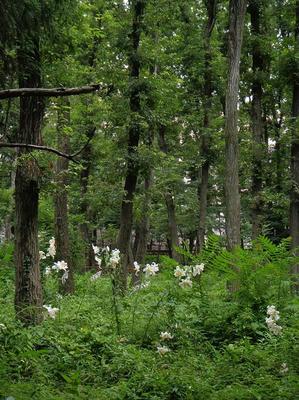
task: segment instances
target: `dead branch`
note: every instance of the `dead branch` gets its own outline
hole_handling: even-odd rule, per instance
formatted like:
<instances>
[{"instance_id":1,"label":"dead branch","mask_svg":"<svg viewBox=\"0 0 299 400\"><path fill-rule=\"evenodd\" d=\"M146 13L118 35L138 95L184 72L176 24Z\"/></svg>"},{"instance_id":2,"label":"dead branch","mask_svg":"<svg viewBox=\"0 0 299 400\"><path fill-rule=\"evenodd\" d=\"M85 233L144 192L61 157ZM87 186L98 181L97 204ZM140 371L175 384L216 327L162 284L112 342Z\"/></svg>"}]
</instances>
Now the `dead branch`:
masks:
<instances>
[{"instance_id":1,"label":"dead branch","mask_svg":"<svg viewBox=\"0 0 299 400\"><path fill-rule=\"evenodd\" d=\"M0 100L5 99L18 97L39 96L48 97L52 97L69 96L76 95L98 91L105 88L100 86L100 84L95 84L90 86L77 87L73 88L67 88L63 87L59 88L24 88L8 89L0 91Z\"/></svg>"}]
</instances>

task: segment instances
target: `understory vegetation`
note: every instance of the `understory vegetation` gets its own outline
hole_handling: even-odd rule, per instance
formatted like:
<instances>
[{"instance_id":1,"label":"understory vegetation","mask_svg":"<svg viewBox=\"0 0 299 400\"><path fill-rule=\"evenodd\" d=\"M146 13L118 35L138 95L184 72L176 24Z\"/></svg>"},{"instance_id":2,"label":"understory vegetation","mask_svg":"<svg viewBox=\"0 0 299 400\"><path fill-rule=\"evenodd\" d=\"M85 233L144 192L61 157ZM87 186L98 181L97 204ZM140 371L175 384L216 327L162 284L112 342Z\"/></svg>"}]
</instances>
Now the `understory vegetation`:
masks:
<instances>
[{"instance_id":1,"label":"understory vegetation","mask_svg":"<svg viewBox=\"0 0 299 400\"><path fill-rule=\"evenodd\" d=\"M123 296L117 290L110 270L104 268L101 278L92 279L93 273L75 274L76 294L63 297L59 295L57 275L43 275L44 302L57 310L56 314L45 316L41 325L25 328L15 320L14 301L14 275L11 263L12 245L1 247L0 284L0 394L2 399L166 399L263 399L295 399L298 392L296 333L296 299L290 296L288 271L295 259L289 249L289 239L275 245L262 236L247 250L238 249L232 261L229 253L222 249L215 235L209 237L204 250L196 257L181 250L189 267L180 267L170 258L148 256L147 263L158 263L160 269L141 285L131 285ZM179 271L199 264L203 266L200 273L189 277L193 284L185 287L179 284ZM240 289L232 295L228 295L226 285L227 279L239 281ZM265 321L269 314L281 327L281 331L273 333ZM239 270L233 273L229 266L233 261Z\"/></svg>"}]
</instances>

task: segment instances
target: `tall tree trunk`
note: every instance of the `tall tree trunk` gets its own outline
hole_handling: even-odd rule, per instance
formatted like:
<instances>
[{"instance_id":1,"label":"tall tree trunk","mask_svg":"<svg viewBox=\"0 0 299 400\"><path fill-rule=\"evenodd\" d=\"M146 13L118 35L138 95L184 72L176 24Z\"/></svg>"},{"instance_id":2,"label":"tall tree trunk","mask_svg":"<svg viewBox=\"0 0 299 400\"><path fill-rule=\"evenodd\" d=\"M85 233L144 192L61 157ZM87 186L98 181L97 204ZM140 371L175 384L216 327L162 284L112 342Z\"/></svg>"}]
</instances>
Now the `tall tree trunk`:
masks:
<instances>
[{"instance_id":1,"label":"tall tree trunk","mask_svg":"<svg viewBox=\"0 0 299 400\"><path fill-rule=\"evenodd\" d=\"M167 209L168 217L168 229L170 237L169 238L169 245L172 259L173 257L179 264L182 260L181 256L175 249L175 247L179 247L179 239L177 226L176 219L175 209L175 205L171 188L167 187L165 193L165 200ZM168 150L167 145L165 139L165 127L161 125L158 129L158 140L161 151L167 154Z\"/></svg>"},{"instance_id":2,"label":"tall tree trunk","mask_svg":"<svg viewBox=\"0 0 299 400\"><path fill-rule=\"evenodd\" d=\"M252 51L253 67L253 74L252 93L253 97L252 104L252 134L253 150L252 163L253 167L252 174L252 199L253 203L252 208L252 239L256 239L262 232L262 197L261 193L262 187L262 118L262 82L261 73L263 70L263 58L259 43L260 27L260 18L261 12L259 4L256 0L250 0L249 10L251 17L252 35L256 40L253 41Z\"/></svg>"},{"instance_id":3,"label":"tall tree trunk","mask_svg":"<svg viewBox=\"0 0 299 400\"><path fill-rule=\"evenodd\" d=\"M92 232L89 226L88 221L90 217L88 210L88 202L86 197L87 195L89 179L90 171L92 162L91 157L91 146L89 143L85 148L81 154L81 162L83 166L80 175L81 200L80 207L80 212L84 218L84 222L80 224L80 228L81 236L83 242L84 252L84 270L88 271L93 268L96 268L95 256L92 247L92 241L93 237ZM88 130L87 135L88 139L91 139L94 132L93 130Z\"/></svg>"},{"instance_id":4,"label":"tall tree trunk","mask_svg":"<svg viewBox=\"0 0 299 400\"><path fill-rule=\"evenodd\" d=\"M298 129L299 105L299 87L298 80L295 75L293 90L292 115L293 119L291 151L291 180L290 203L290 235L292 239L291 244L292 248L299 248L299 137ZM295 51L299 51L299 1L297 0L296 3L296 18L295 41L296 39L295 47ZM298 277L294 277L294 282L291 288L293 294L297 291L299 286L298 281ZM294 275L299 273L299 265L297 264L291 269L291 274Z\"/></svg>"},{"instance_id":5,"label":"tall tree trunk","mask_svg":"<svg viewBox=\"0 0 299 400\"><path fill-rule=\"evenodd\" d=\"M122 263L123 271L123 276L122 289L126 290L129 261L129 253L133 216L133 200L136 187L139 168L137 157L137 148L139 143L140 131L140 127L135 117L140 113L141 109L140 100L140 87L138 84L139 75L140 71L139 48L141 29L141 24L145 6L145 2L141 0L137 0L132 3L133 11L133 20L132 33L130 34L131 42L131 51L129 55L129 60L130 78L131 84L130 101L131 121L129 129L127 165L127 170L124 187L124 193L122 201L120 221L120 228L117 241L117 245L123 257Z\"/></svg>"},{"instance_id":6,"label":"tall tree trunk","mask_svg":"<svg viewBox=\"0 0 299 400\"><path fill-rule=\"evenodd\" d=\"M30 155L30 150L20 148L16 171L15 186L15 255L14 259L16 276L15 281L15 304L16 318L26 325L38 323L42 321L42 292L39 263L38 226L39 170L34 157ZM19 87L41 87L41 80L39 46L39 39L36 33L28 32L20 32L18 53ZM44 107L44 102L40 96L20 98L20 124L17 142L40 145L41 131ZM21 40L26 36L26 43Z\"/></svg>"},{"instance_id":7,"label":"tall tree trunk","mask_svg":"<svg viewBox=\"0 0 299 400\"><path fill-rule=\"evenodd\" d=\"M205 1L206 6L208 13L208 18L204 33L205 49L205 69L204 78L205 82L204 87L204 125L203 134L201 138L201 154L204 159L204 163L201 167L200 174L201 182L198 190L200 205L200 209L198 233L198 252L203 248L205 235L206 225L208 190L208 182L210 162L210 136L209 132L211 116L210 115L212 103L211 66L211 58L210 39L213 29L215 23L216 15L217 0L213 0L211 1Z\"/></svg>"},{"instance_id":8,"label":"tall tree trunk","mask_svg":"<svg viewBox=\"0 0 299 400\"><path fill-rule=\"evenodd\" d=\"M226 209L226 246L229 251L233 251L235 246L240 246L241 242L240 227L240 197L239 190L238 145L238 113L237 109L240 72L240 60L246 4L246 0L230 0L229 7L229 24L228 47L228 72L226 93L225 106L225 116L226 120L225 127L225 187ZM231 291L237 290L238 284L234 285L230 282L227 287Z\"/></svg>"},{"instance_id":9,"label":"tall tree trunk","mask_svg":"<svg viewBox=\"0 0 299 400\"><path fill-rule=\"evenodd\" d=\"M65 283L60 284L60 291L64 294L74 294L74 284L72 258L71 258L69 234L68 229L67 191L67 175L69 164L69 159L62 157L58 157L56 163L56 179L57 187L54 199L55 219L56 256L56 260L59 261L64 260L68 266L68 278ZM66 130L70 125L70 103L68 98L61 98L58 103L58 122L57 126L58 140L57 142L59 150L68 154L70 153L70 138Z\"/></svg>"}]
</instances>

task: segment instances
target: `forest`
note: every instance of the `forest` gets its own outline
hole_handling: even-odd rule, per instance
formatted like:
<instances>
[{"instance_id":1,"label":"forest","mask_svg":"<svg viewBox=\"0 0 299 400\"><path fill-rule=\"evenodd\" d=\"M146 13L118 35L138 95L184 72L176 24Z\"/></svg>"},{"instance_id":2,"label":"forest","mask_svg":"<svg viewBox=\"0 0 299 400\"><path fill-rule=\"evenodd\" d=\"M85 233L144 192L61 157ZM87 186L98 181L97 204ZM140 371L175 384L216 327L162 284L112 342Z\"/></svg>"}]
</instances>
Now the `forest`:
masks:
<instances>
[{"instance_id":1,"label":"forest","mask_svg":"<svg viewBox=\"0 0 299 400\"><path fill-rule=\"evenodd\" d=\"M89 400L295 400L299 394L298 359L299 183L299 0L0 0L0 400L84 399Z\"/></svg>"}]
</instances>

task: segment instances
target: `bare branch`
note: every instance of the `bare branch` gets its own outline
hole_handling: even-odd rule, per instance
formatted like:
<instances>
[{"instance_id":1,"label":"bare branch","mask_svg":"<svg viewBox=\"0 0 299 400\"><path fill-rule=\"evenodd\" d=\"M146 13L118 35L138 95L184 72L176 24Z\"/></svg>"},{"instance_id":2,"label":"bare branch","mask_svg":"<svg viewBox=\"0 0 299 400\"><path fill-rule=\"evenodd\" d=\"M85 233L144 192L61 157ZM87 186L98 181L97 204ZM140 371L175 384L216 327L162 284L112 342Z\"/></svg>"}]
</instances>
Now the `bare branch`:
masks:
<instances>
[{"instance_id":1,"label":"bare branch","mask_svg":"<svg viewBox=\"0 0 299 400\"><path fill-rule=\"evenodd\" d=\"M96 128L95 126L91 131L87 134L88 138L87 142L83 145L83 147L76 152L71 155L71 157L74 157L81 153L88 145L92 139L94 135Z\"/></svg>"},{"instance_id":2,"label":"bare branch","mask_svg":"<svg viewBox=\"0 0 299 400\"><path fill-rule=\"evenodd\" d=\"M101 90L106 88L97 84L89 86L78 87L72 88L67 88L63 87L59 88L26 88L8 89L0 91L0 100L5 99L19 97L37 96L52 97L69 96L83 94Z\"/></svg>"},{"instance_id":3,"label":"bare branch","mask_svg":"<svg viewBox=\"0 0 299 400\"><path fill-rule=\"evenodd\" d=\"M68 159L78 164L79 164L79 162L73 159L74 155L69 155L61 152L51 147L46 146L36 145L21 143L6 143L0 142L0 148L3 147L14 148L18 147L36 150L39 150L51 152L56 154L60 156ZM77 151L78 155L81 150L80 150L78 153Z\"/></svg>"}]
</instances>

